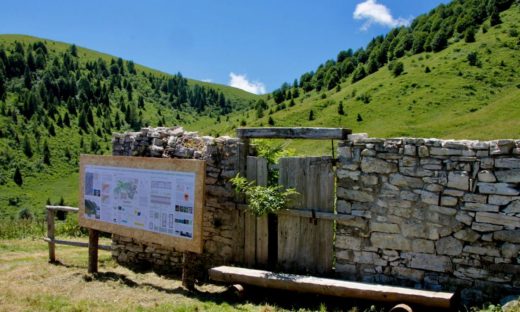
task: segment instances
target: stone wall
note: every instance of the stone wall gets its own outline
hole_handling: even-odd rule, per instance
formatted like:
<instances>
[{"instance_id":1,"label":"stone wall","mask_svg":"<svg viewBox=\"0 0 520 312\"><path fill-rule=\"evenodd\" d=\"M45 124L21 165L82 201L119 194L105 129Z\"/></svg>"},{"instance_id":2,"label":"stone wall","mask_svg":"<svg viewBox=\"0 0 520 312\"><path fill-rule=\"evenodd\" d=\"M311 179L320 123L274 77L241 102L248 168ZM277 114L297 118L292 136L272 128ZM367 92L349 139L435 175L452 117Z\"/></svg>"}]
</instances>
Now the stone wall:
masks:
<instances>
[{"instance_id":1,"label":"stone wall","mask_svg":"<svg viewBox=\"0 0 520 312\"><path fill-rule=\"evenodd\" d=\"M237 211L234 199L234 192L232 186L227 182L228 178L234 177L238 171L238 139L226 137L213 138L209 137L201 137L194 133L186 132L181 127L175 128L144 128L139 132L135 132L113 135L113 155L120 156L138 156L206 160L205 201L203 212L203 236L204 246L203 261L205 265L229 263L239 243L233 234L237 216ZM159 245L149 244L125 237L114 235L112 256L119 263L135 269L150 269L163 274L179 274L181 270L183 254L174 250L161 248Z\"/></svg>"},{"instance_id":2,"label":"stone wall","mask_svg":"<svg viewBox=\"0 0 520 312\"><path fill-rule=\"evenodd\" d=\"M337 213L353 216L350 220L337 222L335 243L336 261L335 271L338 278L437 290L460 290L463 300L477 302L520 291L520 141L506 140L485 142L403 138L393 139L381 139L369 138L365 135L351 135L348 141L340 142L337 169ZM204 253L196 259L202 263L200 279L211 265L236 264L243 252L243 237L238 237L244 218L236 204L233 189L227 180L238 173L240 145L238 139L226 137L216 138L202 137L179 128L146 128L138 132L113 135L113 155L202 159L207 162L203 233ZM113 256L119 263L133 268L152 269L159 273L174 274L181 272L183 253L127 238L113 235Z\"/></svg>"},{"instance_id":3,"label":"stone wall","mask_svg":"<svg viewBox=\"0 0 520 312\"><path fill-rule=\"evenodd\" d=\"M384 139L369 138L364 135L352 135L349 140L340 143L337 176L337 213L353 215L353 220L338 223L336 242L336 272L340 277L368 282L403 285L434 290L462 290L462 299L480 301L520 289L520 141L504 140L486 142L472 141L448 141L433 139L414 139L410 138Z\"/></svg>"}]
</instances>

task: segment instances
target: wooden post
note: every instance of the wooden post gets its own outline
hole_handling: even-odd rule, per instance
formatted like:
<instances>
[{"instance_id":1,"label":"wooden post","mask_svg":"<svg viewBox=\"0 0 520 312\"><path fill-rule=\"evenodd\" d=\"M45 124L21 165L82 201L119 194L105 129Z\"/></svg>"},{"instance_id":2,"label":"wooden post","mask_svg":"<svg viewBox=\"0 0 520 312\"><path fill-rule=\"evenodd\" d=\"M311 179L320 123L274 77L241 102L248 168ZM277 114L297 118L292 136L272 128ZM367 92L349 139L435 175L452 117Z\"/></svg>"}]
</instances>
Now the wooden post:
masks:
<instances>
[{"instance_id":1,"label":"wooden post","mask_svg":"<svg viewBox=\"0 0 520 312\"><path fill-rule=\"evenodd\" d=\"M54 225L55 211L53 210L48 209L46 210L47 216L46 214L47 220L47 236L49 240L48 242L49 254L49 262L52 263L56 262L55 253L55 241L54 243L55 235L55 229Z\"/></svg>"},{"instance_id":2,"label":"wooden post","mask_svg":"<svg viewBox=\"0 0 520 312\"><path fill-rule=\"evenodd\" d=\"M185 251L187 252L183 252L183 257L182 280L182 285L187 289L191 291L195 290L195 285L197 272L200 268L198 265L197 258L196 254L191 252Z\"/></svg>"},{"instance_id":3,"label":"wooden post","mask_svg":"<svg viewBox=\"0 0 520 312\"><path fill-rule=\"evenodd\" d=\"M89 229L89 246L88 267L88 273L90 274L99 272L98 271L98 249L99 237L99 233L98 231L93 229Z\"/></svg>"}]
</instances>

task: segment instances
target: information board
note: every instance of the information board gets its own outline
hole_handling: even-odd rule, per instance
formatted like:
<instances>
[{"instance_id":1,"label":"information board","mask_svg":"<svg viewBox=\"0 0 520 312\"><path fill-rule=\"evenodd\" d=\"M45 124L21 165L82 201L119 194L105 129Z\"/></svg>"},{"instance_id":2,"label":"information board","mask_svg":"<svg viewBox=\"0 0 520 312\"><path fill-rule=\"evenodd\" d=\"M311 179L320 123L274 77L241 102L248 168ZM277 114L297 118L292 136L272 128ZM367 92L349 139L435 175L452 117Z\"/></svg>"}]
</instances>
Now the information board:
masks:
<instances>
[{"instance_id":1,"label":"information board","mask_svg":"<svg viewBox=\"0 0 520 312\"><path fill-rule=\"evenodd\" d=\"M82 155L80 159L80 205L79 222L82 226L138 239L147 242L155 243L182 251L202 252L202 211L204 191L205 162L197 160L161 159L156 158Z\"/></svg>"}]
</instances>

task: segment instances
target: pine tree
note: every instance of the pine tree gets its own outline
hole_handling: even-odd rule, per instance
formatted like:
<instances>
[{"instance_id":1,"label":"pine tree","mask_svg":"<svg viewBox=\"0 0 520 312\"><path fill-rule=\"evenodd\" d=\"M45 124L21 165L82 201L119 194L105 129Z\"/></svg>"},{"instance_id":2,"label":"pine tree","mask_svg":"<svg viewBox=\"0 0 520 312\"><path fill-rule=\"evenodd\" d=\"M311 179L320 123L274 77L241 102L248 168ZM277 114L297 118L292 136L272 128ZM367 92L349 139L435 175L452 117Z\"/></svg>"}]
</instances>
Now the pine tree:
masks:
<instances>
[{"instance_id":1,"label":"pine tree","mask_svg":"<svg viewBox=\"0 0 520 312\"><path fill-rule=\"evenodd\" d=\"M49 135L52 136L56 136L56 133L54 125L51 121L50 124L48 128Z\"/></svg>"},{"instance_id":2,"label":"pine tree","mask_svg":"<svg viewBox=\"0 0 520 312\"><path fill-rule=\"evenodd\" d=\"M33 155L33 151L31 145L31 143L27 134L24 136L23 145L23 150L25 155L29 158L31 158Z\"/></svg>"},{"instance_id":3,"label":"pine tree","mask_svg":"<svg viewBox=\"0 0 520 312\"><path fill-rule=\"evenodd\" d=\"M357 117L357 122L359 122L363 121L363 118L362 117L358 112Z\"/></svg>"},{"instance_id":4,"label":"pine tree","mask_svg":"<svg viewBox=\"0 0 520 312\"><path fill-rule=\"evenodd\" d=\"M23 182L23 178L20 170L19 167L16 167L15 172L13 177L13 181L19 186L22 186Z\"/></svg>"},{"instance_id":5,"label":"pine tree","mask_svg":"<svg viewBox=\"0 0 520 312\"><path fill-rule=\"evenodd\" d=\"M275 124L275 122L271 116L270 116L268 120L268 124L271 126L274 126Z\"/></svg>"},{"instance_id":6,"label":"pine tree","mask_svg":"<svg viewBox=\"0 0 520 312\"><path fill-rule=\"evenodd\" d=\"M26 66L24 72L24 84L27 89L31 89L32 85L32 81L31 74L30 70L28 66Z\"/></svg>"},{"instance_id":7,"label":"pine tree","mask_svg":"<svg viewBox=\"0 0 520 312\"><path fill-rule=\"evenodd\" d=\"M495 7L491 15L490 20L490 25L493 26L497 25L502 23L498 9Z\"/></svg>"},{"instance_id":8,"label":"pine tree","mask_svg":"<svg viewBox=\"0 0 520 312\"><path fill-rule=\"evenodd\" d=\"M77 52L77 48L75 44L72 44L69 49L69 51L72 56L76 57L78 56Z\"/></svg>"},{"instance_id":9,"label":"pine tree","mask_svg":"<svg viewBox=\"0 0 520 312\"><path fill-rule=\"evenodd\" d=\"M345 114L344 110L343 103L344 102L340 101L338 107L338 113L339 115L343 115Z\"/></svg>"},{"instance_id":10,"label":"pine tree","mask_svg":"<svg viewBox=\"0 0 520 312\"><path fill-rule=\"evenodd\" d=\"M70 125L70 121L69 114L66 112L65 112L63 120L63 124L68 127L70 127L71 123Z\"/></svg>"},{"instance_id":11,"label":"pine tree","mask_svg":"<svg viewBox=\"0 0 520 312\"><path fill-rule=\"evenodd\" d=\"M51 165L51 154L47 141L44 141L43 150L42 152L43 156L43 163L47 165Z\"/></svg>"},{"instance_id":12,"label":"pine tree","mask_svg":"<svg viewBox=\"0 0 520 312\"><path fill-rule=\"evenodd\" d=\"M315 119L314 117L314 113L312 109L311 109L309 113L308 120L311 121Z\"/></svg>"}]
</instances>

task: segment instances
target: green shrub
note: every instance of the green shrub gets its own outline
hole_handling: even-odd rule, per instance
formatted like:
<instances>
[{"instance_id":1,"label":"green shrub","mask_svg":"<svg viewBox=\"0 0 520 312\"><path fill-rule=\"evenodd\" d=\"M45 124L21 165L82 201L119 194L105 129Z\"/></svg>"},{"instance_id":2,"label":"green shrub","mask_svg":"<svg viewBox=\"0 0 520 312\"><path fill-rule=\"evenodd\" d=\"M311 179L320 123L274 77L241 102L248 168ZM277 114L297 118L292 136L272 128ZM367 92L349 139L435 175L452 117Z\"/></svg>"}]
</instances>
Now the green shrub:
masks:
<instances>
[{"instance_id":1,"label":"green shrub","mask_svg":"<svg viewBox=\"0 0 520 312\"><path fill-rule=\"evenodd\" d=\"M236 191L245 195L248 203L248 210L256 216L263 216L271 213L275 213L281 209L285 208L290 199L291 196L298 194L294 189L283 189L282 185L270 186L262 186L254 185L254 181L249 181L245 178L238 175L230 180L235 187Z\"/></svg>"}]
</instances>

